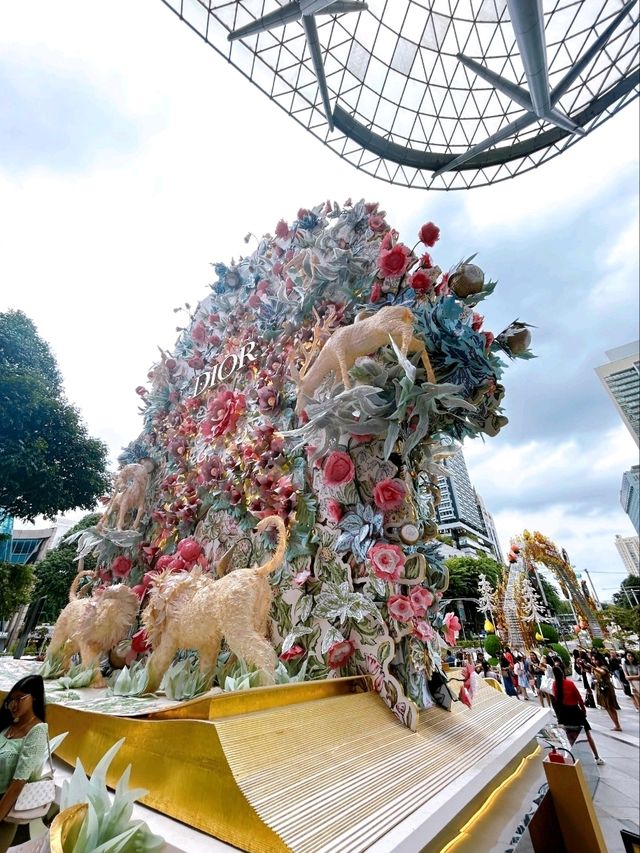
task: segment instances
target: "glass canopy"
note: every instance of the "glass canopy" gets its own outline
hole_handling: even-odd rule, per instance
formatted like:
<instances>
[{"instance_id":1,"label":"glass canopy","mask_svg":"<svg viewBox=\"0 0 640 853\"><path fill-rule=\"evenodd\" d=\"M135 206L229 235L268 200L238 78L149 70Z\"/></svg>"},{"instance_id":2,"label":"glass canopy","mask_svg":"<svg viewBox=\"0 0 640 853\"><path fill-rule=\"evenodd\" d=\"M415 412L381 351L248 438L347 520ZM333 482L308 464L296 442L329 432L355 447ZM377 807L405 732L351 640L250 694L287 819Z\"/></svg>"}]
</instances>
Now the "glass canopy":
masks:
<instances>
[{"instance_id":1,"label":"glass canopy","mask_svg":"<svg viewBox=\"0 0 640 853\"><path fill-rule=\"evenodd\" d=\"M328 0L233 0L163 0L202 38L312 134L357 168L396 185L446 190L480 186L511 178L561 153L637 97L639 90L637 15L636 0L408 0L379 0L332 2Z\"/></svg>"}]
</instances>

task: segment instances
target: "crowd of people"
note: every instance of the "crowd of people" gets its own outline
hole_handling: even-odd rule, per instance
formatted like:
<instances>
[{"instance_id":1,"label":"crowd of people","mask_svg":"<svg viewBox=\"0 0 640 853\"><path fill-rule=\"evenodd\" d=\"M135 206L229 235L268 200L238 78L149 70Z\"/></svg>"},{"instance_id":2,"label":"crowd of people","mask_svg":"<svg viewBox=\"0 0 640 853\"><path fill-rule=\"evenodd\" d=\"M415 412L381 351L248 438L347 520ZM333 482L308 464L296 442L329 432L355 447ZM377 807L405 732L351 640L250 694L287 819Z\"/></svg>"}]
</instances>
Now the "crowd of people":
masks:
<instances>
[{"instance_id":1,"label":"crowd of people","mask_svg":"<svg viewBox=\"0 0 640 853\"><path fill-rule=\"evenodd\" d=\"M536 652L522 653L504 646L497 664L493 667L482 651L449 653L445 660L451 666L463 666L465 658L474 660L477 674L483 678L493 678L501 682L507 695L526 702L537 697L541 705L551 707L561 725L577 730L582 727L598 765L604 763L598 753L587 717L587 709L599 707L607 712L613 724L613 731L622 732L618 712L620 708L616 694L616 683L632 701L636 710L640 712L640 669L637 653L632 651L592 650L577 648L573 651L572 666L567 667L560 655L548 647L540 657ZM581 685L584 691L583 697L573 678Z\"/></svg>"}]
</instances>

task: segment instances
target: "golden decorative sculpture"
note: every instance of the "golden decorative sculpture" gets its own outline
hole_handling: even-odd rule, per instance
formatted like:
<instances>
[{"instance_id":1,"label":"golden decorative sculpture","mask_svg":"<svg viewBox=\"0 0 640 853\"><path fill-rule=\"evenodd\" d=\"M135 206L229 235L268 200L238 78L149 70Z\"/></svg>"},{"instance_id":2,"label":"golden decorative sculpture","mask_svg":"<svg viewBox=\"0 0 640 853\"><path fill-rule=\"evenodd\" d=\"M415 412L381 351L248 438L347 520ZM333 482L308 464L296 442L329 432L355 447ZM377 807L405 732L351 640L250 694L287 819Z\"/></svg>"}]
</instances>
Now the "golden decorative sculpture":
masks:
<instances>
[{"instance_id":1,"label":"golden decorative sculpture","mask_svg":"<svg viewBox=\"0 0 640 853\"><path fill-rule=\"evenodd\" d=\"M286 547L286 528L280 516L269 516L258 523L257 530L263 530L272 524L278 528L278 543L273 556L261 566L233 571L216 581L214 573L203 575L199 567L188 573L162 572L152 584L149 603L143 614L143 624L153 648L148 665L149 677L148 690L155 692L179 648L198 650L201 673L209 674L215 665L223 636L231 651L246 662L272 674L277 665L277 657L271 644L266 638L268 617L272 596L268 576L282 564Z\"/></svg>"},{"instance_id":2,"label":"golden decorative sculpture","mask_svg":"<svg viewBox=\"0 0 640 853\"><path fill-rule=\"evenodd\" d=\"M47 660L60 654L65 673L69 670L72 656L79 651L83 667L96 667L96 672L91 687L101 687L106 684L100 673L99 664L101 655L107 653L125 637L135 622L139 608L139 597L126 585L120 584L96 590L90 597L82 597L78 592L79 581L84 577L94 577L96 573L89 571L79 571L70 588L69 603L59 615L47 653Z\"/></svg>"},{"instance_id":3,"label":"golden decorative sculpture","mask_svg":"<svg viewBox=\"0 0 640 853\"><path fill-rule=\"evenodd\" d=\"M133 463L125 466L116 474L113 494L102 517L97 525L98 530L106 527L111 519L115 517L115 530L131 529L135 530L140 522L144 511L145 494L150 474L155 466L152 459L147 458L138 463ZM131 527L127 526L127 518L131 513L135 513Z\"/></svg>"},{"instance_id":4,"label":"golden decorative sculpture","mask_svg":"<svg viewBox=\"0 0 640 853\"><path fill-rule=\"evenodd\" d=\"M297 410L304 407L305 399L311 399L315 391L331 373L334 377L334 385L340 380L346 389L352 387L348 372L358 358L373 353L393 340L405 358L408 352L419 352L430 383L435 383L435 376L425 346L413 333L415 320L411 311L406 306L386 306L371 316L344 327L336 329L325 342L312 366L305 372L301 370L299 374L292 370L292 376L298 383L299 397Z\"/></svg>"}]
</instances>

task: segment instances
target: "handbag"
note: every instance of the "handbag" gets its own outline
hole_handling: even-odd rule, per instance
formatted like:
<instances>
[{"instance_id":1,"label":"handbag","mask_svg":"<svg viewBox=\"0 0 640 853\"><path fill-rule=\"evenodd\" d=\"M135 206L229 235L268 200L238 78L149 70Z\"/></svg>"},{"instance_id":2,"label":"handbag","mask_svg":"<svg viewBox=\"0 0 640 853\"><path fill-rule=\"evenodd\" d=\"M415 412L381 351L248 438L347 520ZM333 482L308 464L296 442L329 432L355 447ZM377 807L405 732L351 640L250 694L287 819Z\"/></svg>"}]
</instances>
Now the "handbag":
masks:
<instances>
[{"instance_id":1,"label":"handbag","mask_svg":"<svg viewBox=\"0 0 640 853\"><path fill-rule=\"evenodd\" d=\"M48 736L47 742L50 772L39 780L32 782L26 782L13 807L5 818L8 823L17 824L23 824L45 816L55 801L56 790L53 775L53 767Z\"/></svg>"}]
</instances>

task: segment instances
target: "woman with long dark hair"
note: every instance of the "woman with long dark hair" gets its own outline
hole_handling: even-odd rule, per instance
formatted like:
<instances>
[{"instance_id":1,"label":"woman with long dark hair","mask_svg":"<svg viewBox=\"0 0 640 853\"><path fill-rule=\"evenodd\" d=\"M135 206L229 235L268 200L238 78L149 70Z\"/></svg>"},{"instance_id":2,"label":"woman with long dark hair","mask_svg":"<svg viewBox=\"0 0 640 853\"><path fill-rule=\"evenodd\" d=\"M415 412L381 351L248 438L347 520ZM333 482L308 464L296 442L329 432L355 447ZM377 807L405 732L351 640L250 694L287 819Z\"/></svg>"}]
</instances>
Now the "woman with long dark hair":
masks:
<instances>
[{"instance_id":1,"label":"woman with long dark hair","mask_svg":"<svg viewBox=\"0 0 640 853\"><path fill-rule=\"evenodd\" d=\"M586 716L586 709L582 697L573 681L566 678L563 669L558 666L554 666L553 671L554 680L553 689L553 705L558 721L562 725L572 727L582 726L597 764L601 765L605 763L599 756L595 743L591 734L591 728Z\"/></svg>"},{"instance_id":2,"label":"woman with long dark hair","mask_svg":"<svg viewBox=\"0 0 640 853\"><path fill-rule=\"evenodd\" d=\"M615 688L612 681L610 672L607 666L603 654L592 650L591 657L591 665L596 684L596 700L599 706L607 711L614 725L613 731L622 731L617 713L618 707L615 692Z\"/></svg>"},{"instance_id":3,"label":"woman with long dark hair","mask_svg":"<svg viewBox=\"0 0 640 853\"><path fill-rule=\"evenodd\" d=\"M48 728L45 721L44 682L40 675L30 675L20 680L14 685L0 709L0 853L4 853L10 847L18 827L5 821L26 783L35 780L48 755Z\"/></svg>"}]
</instances>

